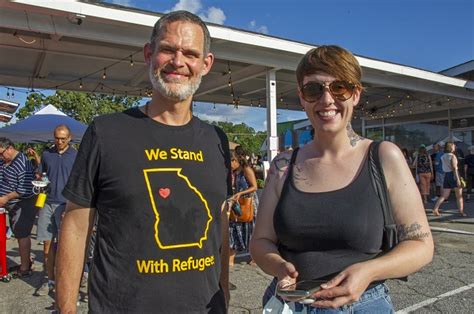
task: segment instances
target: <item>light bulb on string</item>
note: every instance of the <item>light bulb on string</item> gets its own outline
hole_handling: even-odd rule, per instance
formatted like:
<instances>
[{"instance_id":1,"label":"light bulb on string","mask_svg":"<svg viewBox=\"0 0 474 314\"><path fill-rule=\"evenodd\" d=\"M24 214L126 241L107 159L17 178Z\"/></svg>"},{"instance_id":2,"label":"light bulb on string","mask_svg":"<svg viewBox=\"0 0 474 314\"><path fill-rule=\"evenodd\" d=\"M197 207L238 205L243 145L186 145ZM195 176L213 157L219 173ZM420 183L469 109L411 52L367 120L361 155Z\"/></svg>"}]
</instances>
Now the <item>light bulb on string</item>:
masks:
<instances>
[{"instance_id":1,"label":"light bulb on string","mask_svg":"<svg viewBox=\"0 0 474 314\"><path fill-rule=\"evenodd\" d=\"M79 88L82 89L83 87L83 85L82 78L80 79Z\"/></svg>"},{"instance_id":2,"label":"light bulb on string","mask_svg":"<svg viewBox=\"0 0 474 314\"><path fill-rule=\"evenodd\" d=\"M131 54L130 56L130 66L134 66L134 62Z\"/></svg>"},{"instance_id":3,"label":"light bulb on string","mask_svg":"<svg viewBox=\"0 0 474 314\"><path fill-rule=\"evenodd\" d=\"M105 80L106 78L106 68L104 68L102 78L103 79Z\"/></svg>"},{"instance_id":4,"label":"light bulb on string","mask_svg":"<svg viewBox=\"0 0 474 314\"><path fill-rule=\"evenodd\" d=\"M9 94L10 89L7 89L7 93L6 94L7 98L10 98L10 92Z\"/></svg>"}]
</instances>

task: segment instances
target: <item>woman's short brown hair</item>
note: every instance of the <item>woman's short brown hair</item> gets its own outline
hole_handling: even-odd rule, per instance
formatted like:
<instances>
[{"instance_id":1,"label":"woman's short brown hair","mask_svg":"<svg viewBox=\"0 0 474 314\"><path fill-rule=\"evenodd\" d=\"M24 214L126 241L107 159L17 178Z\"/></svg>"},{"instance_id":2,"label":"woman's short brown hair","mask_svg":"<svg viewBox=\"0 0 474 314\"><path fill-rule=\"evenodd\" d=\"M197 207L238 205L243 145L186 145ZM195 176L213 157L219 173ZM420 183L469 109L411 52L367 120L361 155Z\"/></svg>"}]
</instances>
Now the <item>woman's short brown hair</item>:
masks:
<instances>
[{"instance_id":1,"label":"woman's short brown hair","mask_svg":"<svg viewBox=\"0 0 474 314\"><path fill-rule=\"evenodd\" d=\"M444 149L444 152L447 153L451 153L454 149L455 145L454 147L455 144L452 142L446 142Z\"/></svg>"},{"instance_id":2,"label":"woman's short brown hair","mask_svg":"<svg viewBox=\"0 0 474 314\"><path fill-rule=\"evenodd\" d=\"M298 65L296 72L298 85L301 89L303 83L304 77L319 72L323 72L335 77L338 80L344 80L356 85L360 88L362 88L361 79L362 72L359 63L352 53L341 47L333 45L327 45L314 48L307 52Z\"/></svg>"}]
</instances>

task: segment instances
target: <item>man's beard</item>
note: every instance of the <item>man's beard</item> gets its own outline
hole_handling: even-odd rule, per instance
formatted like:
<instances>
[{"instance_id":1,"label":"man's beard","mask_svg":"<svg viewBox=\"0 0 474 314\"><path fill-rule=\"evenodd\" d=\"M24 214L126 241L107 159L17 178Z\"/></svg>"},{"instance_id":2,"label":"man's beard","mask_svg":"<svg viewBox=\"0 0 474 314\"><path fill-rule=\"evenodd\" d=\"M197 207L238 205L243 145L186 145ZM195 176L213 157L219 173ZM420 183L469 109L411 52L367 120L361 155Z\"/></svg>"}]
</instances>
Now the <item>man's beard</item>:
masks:
<instances>
[{"instance_id":1,"label":"man's beard","mask_svg":"<svg viewBox=\"0 0 474 314\"><path fill-rule=\"evenodd\" d=\"M188 83L172 82L168 83L164 81L160 74L160 70L155 71L153 63L149 65L149 78L154 90L158 91L162 95L169 99L180 101L185 100L194 94L200 86L202 75L198 75L197 77L191 79Z\"/></svg>"}]
</instances>

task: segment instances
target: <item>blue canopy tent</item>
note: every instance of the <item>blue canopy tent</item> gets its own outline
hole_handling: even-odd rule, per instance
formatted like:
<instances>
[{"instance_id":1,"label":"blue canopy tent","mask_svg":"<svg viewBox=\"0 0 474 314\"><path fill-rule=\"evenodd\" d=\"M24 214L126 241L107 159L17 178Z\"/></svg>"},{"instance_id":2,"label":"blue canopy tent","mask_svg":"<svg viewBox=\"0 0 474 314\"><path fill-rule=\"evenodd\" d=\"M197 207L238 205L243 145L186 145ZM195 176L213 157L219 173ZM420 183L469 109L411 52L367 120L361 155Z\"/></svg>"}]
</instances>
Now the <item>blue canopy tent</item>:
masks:
<instances>
[{"instance_id":1,"label":"blue canopy tent","mask_svg":"<svg viewBox=\"0 0 474 314\"><path fill-rule=\"evenodd\" d=\"M0 137L4 137L8 138L14 142L26 143L45 142L53 142L53 131L55 127L62 124L66 125L70 128L73 142L80 142L87 127L88 126L68 116L52 105L48 105L43 108L31 116L25 119L0 129Z\"/></svg>"}]
</instances>

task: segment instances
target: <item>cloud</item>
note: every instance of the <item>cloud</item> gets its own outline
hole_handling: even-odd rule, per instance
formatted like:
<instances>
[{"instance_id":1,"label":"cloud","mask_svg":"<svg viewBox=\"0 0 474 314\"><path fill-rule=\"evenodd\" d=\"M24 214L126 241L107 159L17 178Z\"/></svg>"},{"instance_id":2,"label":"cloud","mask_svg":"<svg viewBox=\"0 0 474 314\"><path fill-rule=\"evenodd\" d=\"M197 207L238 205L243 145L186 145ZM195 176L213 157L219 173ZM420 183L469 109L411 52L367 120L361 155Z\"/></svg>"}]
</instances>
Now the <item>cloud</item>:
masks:
<instances>
[{"instance_id":1,"label":"cloud","mask_svg":"<svg viewBox=\"0 0 474 314\"><path fill-rule=\"evenodd\" d=\"M134 6L131 0L112 0L111 3L115 4L129 7L133 7Z\"/></svg>"},{"instance_id":2,"label":"cloud","mask_svg":"<svg viewBox=\"0 0 474 314\"><path fill-rule=\"evenodd\" d=\"M200 17L205 21L217 24L224 24L226 17L222 9L214 7L210 7L207 11L207 15L200 14Z\"/></svg>"},{"instance_id":3,"label":"cloud","mask_svg":"<svg viewBox=\"0 0 474 314\"><path fill-rule=\"evenodd\" d=\"M264 25L257 25L257 22L254 20L253 20L248 24L248 28L253 31L264 34L268 34L269 32L268 27Z\"/></svg>"},{"instance_id":4,"label":"cloud","mask_svg":"<svg viewBox=\"0 0 474 314\"><path fill-rule=\"evenodd\" d=\"M171 10L172 11L181 10L185 10L195 14L202 9L202 5L200 0L179 0Z\"/></svg>"},{"instance_id":5,"label":"cloud","mask_svg":"<svg viewBox=\"0 0 474 314\"><path fill-rule=\"evenodd\" d=\"M185 10L198 15L205 21L217 24L223 24L226 19L226 16L223 10L219 8L213 6L203 10L203 6L200 0L179 0L170 11L167 12L179 10Z\"/></svg>"}]
</instances>

